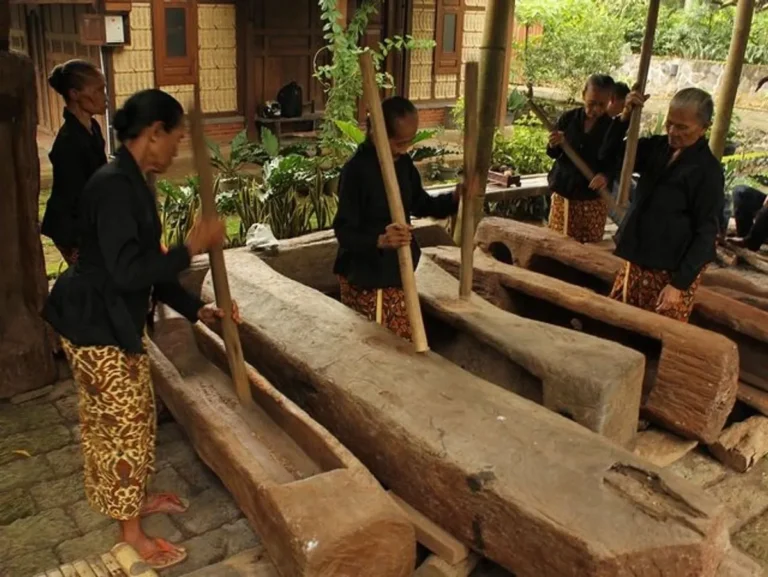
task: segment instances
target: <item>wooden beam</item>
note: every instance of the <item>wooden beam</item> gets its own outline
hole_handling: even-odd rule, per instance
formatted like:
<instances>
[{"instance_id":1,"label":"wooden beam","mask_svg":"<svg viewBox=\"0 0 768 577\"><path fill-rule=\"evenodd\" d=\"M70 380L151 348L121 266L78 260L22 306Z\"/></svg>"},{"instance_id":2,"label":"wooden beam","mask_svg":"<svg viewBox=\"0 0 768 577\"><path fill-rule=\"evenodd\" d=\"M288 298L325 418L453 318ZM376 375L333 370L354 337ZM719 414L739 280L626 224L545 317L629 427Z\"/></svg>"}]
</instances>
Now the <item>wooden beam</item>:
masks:
<instances>
[{"instance_id":1,"label":"wooden beam","mask_svg":"<svg viewBox=\"0 0 768 577\"><path fill-rule=\"evenodd\" d=\"M274 566L268 558L265 550L261 545L254 548L246 550L220 562L186 574L184 577L281 577Z\"/></svg>"},{"instance_id":2,"label":"wooden beam","mask_svg":"<svg viewBox=\"0 0 768 577\"><path fill-rule=\"evenodd\" d=\"M515 14L515 2L513 1L509 16L509 20L507 28L507 35L505 45L505 63L501 80L501 98L499 102L499 108L497 126L500 131L505 129L507 117L507 100L509 89L509 81L511 70L511 65L514 42L514 34L516 29Z\"/></svg>"},{"instance_id":3,"label":"wooden beam","mask_svg":"<svg viewBox=\"0 0 768 577\"><path fill-rule=\"evenodd\" d=\"M478 120L478 82L479 66L477 62L468 62L465 66L465 103L464 126L464 181L462 186L460 243L462 259L462 264L460 273L459 294L461 298L468 299L471 293L472 283L472 256L474 249L474 235L475 225L473 213L473 207L474 199L479 193L480 176L477 172L476 167L479 133Z\"/></svg>"},{"instance_id":4,"label":"wooden beam","mask_svg":"<svg viewBox=\"0 0 768 577\"><path fill-rule=\"evenodd\" d=\"M619 206L626 206L629 201L629 194L635 165L642 113L642 109L635 109L632 113L627 134L626 146L619 184L618 202ZM659 9L661 0L650 0L648 8L644 37L639 62L639 67L635 89L644 95L648 76L652 54Z\"/></svg>"},{"instance_id":5,"label":"wooden beam","mask_svg":"<svg viewBox=\"0 0 768 577\"><path fill-rule=\"evenodd\" d=\"M279 275L253 255L243 251L226 251L230 279L245 322L240 327L247 357L282 390L347 445L389 489L465 544L522 577L615 577L628 574L644 577L667 575L714 575L727 541L723 509L702 491L671 475L655 468L582 427L469 374L433 353L415 354L397 336L332 299ZM210 276L202 287L205 300L212 298Z\"/></svg>"},{"instance_id":6,"label":"wooden beam","mask_svg":"<svg viewBox=\"0 0 768 577\"><path fill-rule=\"evenodd\" d=\"M182 318L172 317L158 325L149 349L153 381L164 403L185 430L199 455L220 477L258 534L281 575L301 577L336 577L340 575L369 575L373 577L409 577L415 561L415 535L408 520L360 463L329 434L278 392L250 366L247 375L259 403L246 408L238 403L227 374L227 357L222 340L198 323L194 328Z\"/></svg>"},{"instance_id":7,"label":"wooden beam","mask_svg":"<svg viewBox=\"0 0 768 577\"><path fill-rule=\"evenodd\" d=\"M235 388L241 403L245 405L253 404L239 336L233 316L233 304L230 293L222 247L217 247L208 252L216 289L216 305L225 313L221 320L230 368ZM200 87L196 84L194 92L194 106L189 114L191 136L195 166L199 179L199 187L203 218L213 220L218 219L215 197L213 173L205 141L200 100Z\"/></svg>"},{"instance_id":8,"label":"wooden beam","mask_svg":"<svg viewBox=\"0 0 768 577\"><path fill-rule=\"evenodd\" d=\"M708 447L715 457L727 466L741 473L745 473L768 453L768 418L762 415L756 415L744 421L735 423L722 432L718 440Z\"/></svg>"},{"instance_id":9,"label":"wooden beam","mask_svg":"<svg viewBox=\"0 0 768 577\"><path fill-rule=\"evenodd\" d=\"M752 20L755 9L755 0L738 0L730 46L723 74L723 80L717 97L715 114L709 142L711 150L718 160L722 158L726 144L726 139L731 123L733 110L740 82L746 49L749 38Z\"/></svg>"},{"instance_id":10,"label":"wooden beam","mask_svg":"<svg viewBox=\"0 0 768 577\"><path fill-rule=\"evenodd\" d=\"M675 463L691 451L698 445L698 441L684 439L668 432L653 428L638 433L637 442L633 452L640 457L655 465L663 468Z\"/></svg>"},{"instance_id":11,"label":"wooden beam","mask_svg":"<svg viewBox=\"0 0 768 577\"><path fill-rule=\"evenodd\" d=\"M480 558L472 552L468 557L452 565L438 556L434 555L429 556L419 567L413 575L413 577L468 577L472 572L479 562Z\"/></svg>"},{"instance_id":12,"label":"wooden beam","mask_svg":"<svg viewBox=\"0 0 768 577\"><path fill-rule=\"evenodd\" d=\"M722 336L666 318L596 294L591 290L498 261L485 254L475 254L476 291L496 305L539 321L544 321L604 338L617 341L646 355L642 410L657 423L686 437L711 442L717 438L735 402L737 352L733 344ZM424 250L426 254L448 270L455 271L458 262L456 249L442 248ZM479 228L478 239L483 246L487 237L486 225L493 223L493 219L486 219ZM610 362L605 361L597 366L608 367ZM600 406L611 406L607 399ZM499 300L498 293L507 300Z\"/></svg>"},{"instance_id":13,"label":"wooden beam","mask_svg":"<svg viewBox=\"0 0 768 577\"><path fill-rule=\"evenodd\" d=\"M379 89L375 79L375 71L371 52L364 52L360 57L364 99L370 112L372 136L380 166L386 192L392 223L407 225L407 220L403 207L401 193L388 140L379 93ZM413 343L417 352L425 352L429 349L420 308L414 273L411 246L404 246L397 249L400 273L408 317L411 327Z\"/></svg>"}]
</instances>

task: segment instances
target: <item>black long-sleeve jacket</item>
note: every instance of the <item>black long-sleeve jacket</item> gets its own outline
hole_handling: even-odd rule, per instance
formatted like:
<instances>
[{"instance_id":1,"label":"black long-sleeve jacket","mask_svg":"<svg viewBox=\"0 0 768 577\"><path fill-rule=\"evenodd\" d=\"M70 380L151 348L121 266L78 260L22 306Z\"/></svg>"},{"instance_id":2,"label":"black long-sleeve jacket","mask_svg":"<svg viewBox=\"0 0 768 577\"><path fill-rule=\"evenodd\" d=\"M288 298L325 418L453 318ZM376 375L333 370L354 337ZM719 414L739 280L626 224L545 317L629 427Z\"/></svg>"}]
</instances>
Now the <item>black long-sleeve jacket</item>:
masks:
<instances>
[{"instance_id":1,"label":"black long-sleeve jacket","mask_svg":"<svg viewBox=\"0 0 768 577\"><path fill-rule=\"evenodd\" d=\"M81 241L79 258L76 265L67 269L54 285L44 310L44 317L58 333L78 346L117 346L129 353L143 353L141 338L145 328L151 295L170 306L194 323L197 319L197 314L203 302L184 291L177 279L178 275L190 265L190 256L185 245L174 247L164 254L160 247L161 226L153 194L132 155L127 149L121 147L113 161L96 172L83 192L78 230Z\"/></svg>"},{"instance_id":2,"label":"black long-sleeve jacket","mask_svg":"<svg viewBox=\"0 0 768 577\"><path fill-rule=\"evenodd\" d=\"M105 142L98 123L93 119L90 132L70 111L64 110L64 122L56 137L49 155L53 171L53 180L50 198L47 203L41 226L41 233L50 238L59 246L66 248L74 248L78 247L77 230L77 218L81 196L88 180L99 168L106 164Z\"/></svg>"},{"instance_id":3,"label":"black long-sleeve jacket","mask_svg":"<svg viewBox=\"0 0 768 577\"><path fill-rule=\"evenodd\" d=\"M596 120L589 132L584 132L584 126L586 115L584 108L580 107L563 113L556 123L556 130L563 132L565 138L568 142L591 169L596 174L604 171L604 162L600 155L608 131L611 125L611 120L606 114ZM561 147L554 147L547 146L547 153L555 162L548 175L548 183L551 190L566 198L573 200L592 200L598 198L599 192L589 189L589 180L585 178L563 151Z\"/></svg>"},{"instance_id":4,"label":"black long-sleeve jacket","mask_svg":"<svg viewBox=\"0 0 768 577\"><path fill-rule=\"evenodd\" d=\"M672 274L671 285L680 290L687 290L705 265L714 260L716 239L724 203L724 177L721 164L712 154L704 138L682 151L674 162L670 163L674 151L670 146L666 135L639 139L635 168L640 177L633 201L617 234L616 255L645 268L668 271ZM601 157L615 168L607 171L610 178L619 173L624 149L623 139L629 125L617 118L613 121Z\"/></svg>"},{"instance_id":5,"label":"black long-sleeve jacket","mask_svg":"<svg viewBox=\"0 0 768 577\"><path fill-rule=\"evenodd\" d=\"M377 249L378 238L392 222L381 172L375 149L371 142L366 141L344 167L340 178L338 211L334 223L334 230L339 243L339 248L333 272L346 278L351 284L368 289L379 288L402 287L396 250ZM458 205L451 193L432 197L424 190L420 176L410 156L403 155L395 160L395 169L407 220L410 224L410 216L444 218L456 213ZM414 237L411 245L414 267L418 264L420 250Z\"/></svg>"}]
</instances>

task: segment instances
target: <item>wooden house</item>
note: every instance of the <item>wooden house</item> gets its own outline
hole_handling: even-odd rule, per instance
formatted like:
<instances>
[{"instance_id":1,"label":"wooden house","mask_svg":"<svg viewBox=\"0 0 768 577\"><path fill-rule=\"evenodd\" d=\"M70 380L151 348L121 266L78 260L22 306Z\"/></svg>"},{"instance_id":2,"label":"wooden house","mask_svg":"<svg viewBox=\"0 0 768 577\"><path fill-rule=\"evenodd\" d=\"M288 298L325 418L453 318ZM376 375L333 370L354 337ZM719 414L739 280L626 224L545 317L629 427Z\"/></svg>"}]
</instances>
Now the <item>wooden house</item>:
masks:
<instances>
[{"instance_id":1,"label":"wooden house","mask_svg":"<svg viewBox=\"0 0 768 577\"><path fill-rule=\"evenodd\" d=\"M40 125L43 131L55 132L61 124L62 100L46 85L47 74L55 64L77 57L88 59L102 67L108 82L109 114L113 114L132 92L156 86L176 96L184 105L190 104L194 85L199 82L207 134L225 140L246 127L253 133L262 103L276 98L279 88L294 80L302 87L305 104L317 113L323 110L324 92L319 82L313 76L315 58L327 58L327 51L318 54L324 43L318 0L41 0L12 0L12 49L28 53L37 69ZM388 36L412 34L417 39L433 40L436 47L391 55L386 67L395 79L396 92L412 99L419 107L423 125L442 125L461 92L463 63L479 57L486 0L383 0L381 8L370 22L365 34L365 43L371 45ZM340 0L343 18L350 18L360 0ZM122 28L115 37L114 27Z\"/></svg>"}]
</instances>

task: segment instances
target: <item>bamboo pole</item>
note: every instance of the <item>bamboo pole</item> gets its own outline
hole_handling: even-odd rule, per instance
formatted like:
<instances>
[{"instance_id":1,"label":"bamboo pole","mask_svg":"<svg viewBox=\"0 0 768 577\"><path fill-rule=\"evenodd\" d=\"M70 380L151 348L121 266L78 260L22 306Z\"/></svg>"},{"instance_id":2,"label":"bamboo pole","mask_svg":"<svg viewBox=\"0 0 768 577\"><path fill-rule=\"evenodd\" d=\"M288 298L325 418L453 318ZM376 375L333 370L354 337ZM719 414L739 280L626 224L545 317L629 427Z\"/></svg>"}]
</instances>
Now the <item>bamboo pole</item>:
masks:
<instances>
[{"instance_id":1,"label":"bamboo pole","mask_svg":"<svg viewBox=\"0 0 768 577\"><path fill-rule=\"evenodd\" d=\"M639 136L642 110L638 108L632 111L628 130L626 146L619 185L618 204L623 207L628 205L629 193L633 176ZM660 3L661 0L650 0L647 16L645 33L641 51L637 81L635 89L644 95L645 92L653 47Z\"/></svg>"},{"instance_id":2,"label":"bamboo pole","mask_svg":"<svg viewBox=\"0 0 768 577\"><path fill-rule=\"evenodd\" d=\"M595 177L595 173L578 154L568 141L563 139L560 147L566 155L586 179L590 181ZM615 202L610 192L604 186L598 192L603 201L606 203L609 209L611 218L616 224L620 224L626 211ZM549 133L557 129L538 104L534 102L529 93L529 105L531 110L534 114L542 123ZM618 216L617 221L612 218L614 214Z\"/></svg>"},{"instance_id":3,"label":"bamboo pole","mask_svg":"<svg viewBox=\"0 0 768 577\"><path fill-rule=\"evenodd\" d=\"M365 51L359 58L362 76L363 96L370 113L373 141L378 157L392 221L405 226L407 223L386 130L372 56L369 51ZM405 297L407 312L411 326L413 342L417 352L425 352L429 350L416 284L411 250L411 246L404 246L397 249L401 279Z\"/></svg>"},{"instance_id":4,"label":"bamboo pole","mask_svg":"<svg viewBox=\"0 0 768 577\"><path fill-rule=\"evenodd\" d=\"M755 0L739 0L738 3L728 57L726 62L723 82L718 95L714 120L709 143L712 152L718 159L722 159L738 89L755 6Z\"/></svg>"},{"instance_id":5,"label":"bamboo pole","mask_svg":"<svg viewBox=\"0 0 768 577\"><path fill-rule=\"evenodd\" d=\"M217 306L223 311L224 315L221 321L223 338L225 343L229 367L237 395L244 406L249 407L253 402L237 325L232 317L233 305L230 292L222 248L215 248L209 252L210 263ZM213 174L204 137L200 99L199 87L195 86L194 98L195 104L189 115L191 135L195 165L198 175L203 218L208 219L218 218L215 202Z\"/></svg>"},{"instance_id":6,"label":"bamboo pole","mask_svg":"<svg viewBox=\"0 0 768 577\"><path fill-rule=\"evenodd\" d=\"M473 214L473 206L474 198L479 194L478 187L479 177L475 164L477 156L478 138L478 86L479 66L477 62L468 62L465 66L465 107L464 116L465 120L464 141L464 181L462 187L461 212L461 252L459 294L460 298L468 299L471 294L473 283L473 257L475 224Z\"/></svg>"}]
</instances>

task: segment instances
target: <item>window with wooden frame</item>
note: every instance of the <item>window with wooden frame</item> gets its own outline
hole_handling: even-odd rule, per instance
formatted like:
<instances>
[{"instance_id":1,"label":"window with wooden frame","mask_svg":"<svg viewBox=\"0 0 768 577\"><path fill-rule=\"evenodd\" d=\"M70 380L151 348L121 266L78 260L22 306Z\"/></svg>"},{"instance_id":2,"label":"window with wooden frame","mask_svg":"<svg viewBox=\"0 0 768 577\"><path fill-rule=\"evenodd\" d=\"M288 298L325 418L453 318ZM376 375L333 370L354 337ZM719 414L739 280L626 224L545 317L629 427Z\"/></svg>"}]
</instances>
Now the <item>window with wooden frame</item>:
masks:
<instances>
[{"instance_id":1,"label":"window with wooden frame","mask_svg":"<svg viewBox=\"0 0 768 577\"><path fill-rule=\"evenodd\" d=\"M153 45L156 86L167 86L196 83L198 43L197 22L197 0L153 0Z\"/></svg>"},{"instance_id":2,"label":"window with wooden frame","mask_svg":"<svg viewBox=\"0 0 768 577\"><path fill-rule=\"evenodd\" d=\"M436 21L435 74L460 74L463 34L463 9L462 0L437 0Z\"/></svg>"}]
</instances>

